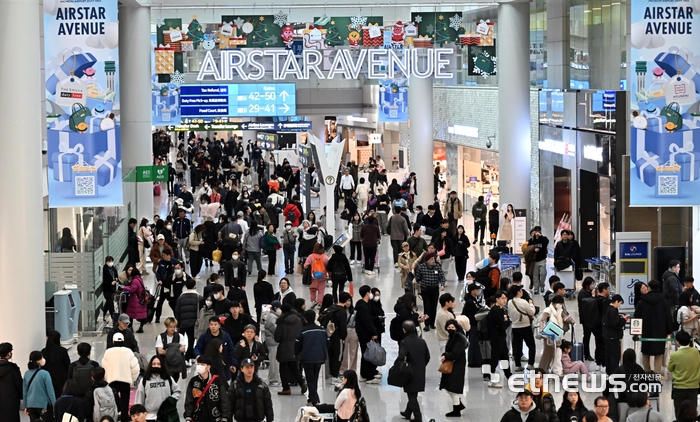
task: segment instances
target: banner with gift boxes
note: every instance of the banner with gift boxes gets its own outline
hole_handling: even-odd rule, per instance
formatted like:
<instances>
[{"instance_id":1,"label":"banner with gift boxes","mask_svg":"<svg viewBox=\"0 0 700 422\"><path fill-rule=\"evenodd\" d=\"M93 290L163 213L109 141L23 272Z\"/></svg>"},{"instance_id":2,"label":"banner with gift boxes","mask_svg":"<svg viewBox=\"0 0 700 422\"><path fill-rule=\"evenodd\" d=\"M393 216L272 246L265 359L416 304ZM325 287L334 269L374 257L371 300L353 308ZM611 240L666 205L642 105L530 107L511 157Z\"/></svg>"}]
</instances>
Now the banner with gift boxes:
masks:
<instances>
[{"instance_id":1,"label":"banner with gift boxes","mask_svg":"<svg viewBox=\"0 0 700 422\"><path fill-rule=\"evenodd\" d=\"M44 46L46 61L46 115L49 123L46 134L48 162L47 171L49 198L49 207L80 207L123 206L121 167L121 154L119 114L119 32L117 2L110 0L92 0L80 8L84 16L90 16L90 25L105 29L96 34L78 33L68 25L76 26L80 23L66 20L64 8L58 1L44 7Z\"/></svg>"},{"instance_id":2,"label":"banner with gift boxes","mask_svg":"<svg viewBox=\"0 0 700 422\"><path fill-rule=\"evenodd\" d=\"M151 94L152 102L151 106L152 112L152 121L154 126L171 124L172 122L180 123L179 102L179 88L172 84L163 84L159 85L154 82Z\"/></svg>"},{"instance_id":3,"label":"banner with gift boxes","mask_svg":"<svg viewBox=\"0 0 700 422\"><path fill-rule=\"evenodd\" d=\"M685 7L671 18L645 12L654 9L659 3L654 0L633 0L631 10L630 60L632 64L629 80L631 117L630 138L630 206L696 206L700 204L700 47L691 28L700 26L700 20L695 13L686 13ZM675 33L671 36L662 31L651 33L646 29L674 27Z\"/></svg>"}]
</instances>

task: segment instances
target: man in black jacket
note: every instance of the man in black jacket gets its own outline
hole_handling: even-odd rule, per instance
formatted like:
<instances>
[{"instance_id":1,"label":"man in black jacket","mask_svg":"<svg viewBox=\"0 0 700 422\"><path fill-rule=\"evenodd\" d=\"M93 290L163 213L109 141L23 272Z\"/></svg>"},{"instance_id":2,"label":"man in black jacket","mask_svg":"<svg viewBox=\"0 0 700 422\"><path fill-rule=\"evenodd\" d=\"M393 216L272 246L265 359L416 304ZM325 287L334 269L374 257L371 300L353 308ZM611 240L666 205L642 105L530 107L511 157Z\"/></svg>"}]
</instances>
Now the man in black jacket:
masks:
<instances>
[{"instance_id":1,"label":"man in black jacket","mask_svg":"<svg viewBox=\"0 0 700 422\"><path fill-rule=\"evenodd\" d=\"M291 395L290 382L297 382L301 387L301 393L305 394L307 390L307 385L300 372L295 350L296 340L302 328L302 323L297 315L288 304L283 304L281 308L282 313L277 320L277 327L274 334L274 339L278 344L276 358L280 365L280 373L283 390L276 393L279 395Z\"/></svg>"},{"instance_id":2,"label":"man in black jacket","mask_svg":"<svg viewBox=\"0 0 700 422\"><path fill-rule=\"evenodd\" d=\"M2 395L0 395L0 412L3 416L3 420L11 422L19 422L20 401L23 397L22 378L19 368L15 363L11 362L13 351L13 347L11 343L0 343L0 391L2 391Z\"/></svg>"},{"instance_id":3,"label":"man in black jacket","mask_svg":"<svg viewBox=\"0 0 700 422\"><path fill-rule=\"evenodd\" d=\"M316 324L316 313L312 310L308 310L304 312L303 317L305 324L301 330L296 342L295 348L298 353L299 358L303 366L308 388L308 398L307 405L316 406L320 401L317 390L319 374L322 366L325 362L328 356L328 339L325 328L321 327Z\"/></svg>"},{"instance_id":4,"label":"man in black jacket","mask_svg":"<svg viewBox=\"0 0 700 422\"><path fill-rule=\"evenodd\" d=\"M131 329L129 328L130 320L129 316L125 314L121 314L118 319L116 325L108 332L107 339L107 349L114 347L113 342L113 337L115 333L122 333L124 337L124 346L130 349L135 352L139 351L138 343Z\"/></svg>"},{"instance_id":5,"label":"man in black jacket","mask_svg":"<svg viewBox=\"0 0 700 422\"><path fill-rule=\"evenodd\" d=\"M487 316L487 320L490 337L491 352L490 371L491 380L487 386L491 388L502 388L503 386L499 381L499 374L496 372L499 362L507 381L511 374L509 367L508 346L506 337L507 335L506 331L511 323L506 307L507 299L506 293L502 291L498 291L494 296L496 300L496 304L492 307Z\"/></svg>"},{"instance_id":6,"label":"man in black jacket","mask_svg":"<svg viewBox=\"0 0 700 422\"><path fill-rule=\"evenodd\" d=\"M664 298L671 309L675 309L678 303L679 296L683 289L683 286L680 279L680 275L681 265L679 260L671 260L669 263L669 268L664 272L662 277Z\"/></svg>"},{"instance_id":7,"label":"man in black jacket","mask_svg":"<svg viewBox=\"0 0 700 422\"><path fill-rule=\"evenodd\" d=\"M512 408L505 413L501 419L501 422L547 422L547 419L543 413L536 409L536 405L533 400L533 394L528 390L524 390L518 393L516 403L513 403Z\"/></svg>"},{"instance_id":8,"label":"man in black jacket","mask_svg":"<svg viewBox=\"0 0 700 422\"><path fill-rule=\"evenodd\" d=\"M468 335L470 342L474 346L468 348L468 366L471 368L478 368L482 366L483 362L479 347L478 328L478 324L475 317L478 312L484 308L484 306L479 300L479 295L481 292L480 284L473 282L467 287L467 294L463 298L463 309L462 314L468 317L470 322L470 328Z\"/></svg>"},{"instance_id":9,"label":"man in black jacket","mask_svg":"<svg viewBox=\"0 0 700 422\"><path fill-rule=\"evenodd\" d=\"M602 318L602 334L605 342L606 372L609 375L613 374L619 365L620 359L621 341L623 337L623 332L627 319L619 315L619 307L625 302L621 295L617 294L613 296L610 304L605 311Z\"/></svg>"},{"instance_id":10,"label":"man in black jacket","mask_svg":"<svg viewBox=\"0 0 700 422\"><path fill-rule=\"evenodd\" d=\"M359 290L360 300L358 300L355 306L355 312L356 330L361 350L363 356L361 360L360 375L368 384L380 384L381 381L378 377L378 373L375 366L363 357L367 349L367 344L372 340L377 338L377 332L371 316L371 311L368 304L371 296L371 287L368 285L362 285Z\"/></svg>"},{"instance_id":11,"label":"man in black jacket","mask_svg":"<svg viewBox=\"0 0 700 422\"><path fill-rule=\"evenodd\" d=\"M225 285L229 291L233 287L245 287L247 283L247 268L245 263L240 260L240 255L238 251L234 251L232 254L232 259L228 262L226 264L224 268L225 274Z\"/></svg>"},{"instance_id":12,"label":"man in black jacket","mask_svg":"<svg viewBox=\"0 0 700 422\"><path fill-rule=\"evenodd\" d=\"M256 374L255 367L255 363L250 359L244 359L241 365L241 370L237 377L228 389L228 394L231 405L234 420L242 422L262 422L263 420L274 421L274 411L269 388L261 378Z\"/></svg>"},{"instance_id":13,"label":"man in black jacket","mask_svg":"<svg viewBox=\"0 0 700 422\"><path fill-rule=\"evenodd\" d=\"M428 208L427 214L424 215L421 220L421 225L425 227L425 234L430 235L428 236L433 236L435 231L440 225L442 218L437 216L435 209L433 205L429 205Z\"/></svg>"},{"instance_id":14,"label":"man in black jacket","mask_svg":"<svg viewBox=\"0 0 700 422\"><path fill-rule=\"evenodd\" d=\"M545 286L545 281L547 273L546 266L546 262L548 250L549 239L545 236L542 235L540 226L535 226L531 231L532 236L528 241L528 246L534 246L535 254L533 271L532 276L532 280L535 289L534 292L536 293L538 289L542 292L544 292Z\"/></svg>"},{"instance_id":15,"label":"man in black jacket","mask_svg":"<svg viewBox=\"0 0 700 422\"><path fill-rule=\"evenodd\" d=\"M255 324L251 317L243 313L239 302L235 301L230 301L230 312L231 316L227 317L223 327L230 336L234 345L238 344L243 338L243 333L246 326L250 324L256 325Z\"/></svg>"},{"instance_id":16,"label":"man in black jacket","mask_svg":"<svg viewBox=\"0 0 700 422\"><path fill-rule=\"evenodd\" d=\"M188 348L185 357L188 361L194 358L193 352L195 337L194 328L198 318L199 305L200 299L199 295L196 289L196 281L190 277L186 282L186 288L178 298L176 304L174 311L175 318L178 322L179 331L187 335L188 343ZM187 365L191 365L190 361Z\"/></svg>"},{"instance_id":17,"label":"man in black jacket","mask_svg":"<svg viewBox=\"0 0 700 422\"><path fill-rule=\"evenodd\" d=\"M577 296L578 306L579 310L583 309L582 304L584 299L593 299L595 280L591 277L586 277L582 283L582 287ZM582 316L581 321L583 328L584 361L594 361L590 354L590 339L592 332L591 328L583 322L584 318ZM580 311L580 316L583 313Z\"/></svg>"}]
</instances>

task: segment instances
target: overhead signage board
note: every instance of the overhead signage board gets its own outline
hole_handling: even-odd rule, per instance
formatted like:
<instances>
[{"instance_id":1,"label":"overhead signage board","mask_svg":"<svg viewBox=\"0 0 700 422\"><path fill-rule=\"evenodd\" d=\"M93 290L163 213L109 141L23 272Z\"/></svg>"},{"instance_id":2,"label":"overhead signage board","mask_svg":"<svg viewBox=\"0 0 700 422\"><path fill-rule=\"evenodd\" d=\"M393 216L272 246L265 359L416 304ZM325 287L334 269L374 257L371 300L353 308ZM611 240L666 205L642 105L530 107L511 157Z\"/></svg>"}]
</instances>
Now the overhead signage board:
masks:
<instances>
[{"instance_id":1,"label":"overhead signage board","mask_svg":"<svg viewBox=\"0 0 700 422\"><path fill-rule=\"evenodd\" d=\"M213 123L185 123L178 125L169 125L165 127L167 132L203 131L226 131L249 130L278 131L276 132L304 132L310 130L312 126L311 122L250 122L228 123Z\"/></svg>"},{"instance_id":2,"label":"overhead signage board","mask_svg":"<svg viewBox=\"0 0 700 422\"><path fill-rule=\"evenodd\" d=\"M271 84L235 84L213 85L182 85L180 89L180 96L179 100L181 116L186 117L215 117L219 116L242 117L257 117L292 116L296 114L296 84Z\"/></svg>"},{"instance_id":3,"label":"overhead signage board","mask_svg":"<svg viewBox=\"0 0 700 422\"><path fill-rule=\"evenodd\" d=\"M264 150L272 151L277 149L278 139L278 135L274 134L267 133L261 132L256 133L256 146Z\"/></svg>"}]
</instances>

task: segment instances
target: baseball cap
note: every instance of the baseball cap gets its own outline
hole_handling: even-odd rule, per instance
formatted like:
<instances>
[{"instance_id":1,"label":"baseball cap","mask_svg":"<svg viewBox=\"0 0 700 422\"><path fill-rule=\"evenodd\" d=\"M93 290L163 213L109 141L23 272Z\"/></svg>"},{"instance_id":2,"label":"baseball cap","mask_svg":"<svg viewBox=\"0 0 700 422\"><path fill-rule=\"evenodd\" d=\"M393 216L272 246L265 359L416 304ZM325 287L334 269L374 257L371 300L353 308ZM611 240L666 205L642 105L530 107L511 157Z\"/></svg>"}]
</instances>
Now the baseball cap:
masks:
<instances>
[{"instance_id":1,"label":"baseball cap","mask_svg":"<svg viewBox=\"0 0 700 422\"><path fill-rule=\"evenodd\" d=\"M281 308L283 303L278 300L274 300L273 302L272 300L271 306L274 308Z\"/></svg>"},{"instance_id":2,"label":"baseball cap","mask_svg":"<svg viewBox=\"0 0 700 422\"><path fill-rule=\"evenodd\" d=\"M128 315L126 314L121 314L118 319L119 321L124 323L129 324L131 321Z\"/></svg>"},{"instance_id":3,"label":"baseball cap","mask_svg":"<svg viewBox=\"0 0 700 422\"><path fill-rule=\"evenodd\" d=\"M255 366L255 364L253 360L249 358L247 358L243 360L241 364L241 367L251 366Z\"/></svg>"},{"instance_id":4,"label":"baseball cap","mask_svg":"<svg viewBox=\"0 0 700 422\"><path fill-rule=\"evenodd\" d=\"M161 240L161 239L165 240L165 236L163 234L159 234L157 237L157 240Z\"/></svg>"},{"instance_id":5,"label":"baseball cap","mask_svg":"<svg viewBox=\"0 0 700 422\"><path fill-rule=\"evenodd\" d=\"M122 342L124 341L124 337L122 333L115 333L113 336L113 342Z\"/></svg>"},{"instance_id":6,"label":"baseball cap","mask_svg":"<svg viewBox=\"0 0 700 422\"><path fill-rule=\"evenodd\" d=\"M238 215L239 217L244 215L243 211L238 211L237 213L237 217Z\"/></svg>"},{"instance_id":7,"label":"baseball cap","mask_svg":"<svg viewBox=\"0 0 700 422\"><path fill-rule=\"evenodd\" d=\"M529 390L523 390L518 393L516 397L529 396L532 398L534 398L534 397L533 393Z\"/></svg>"}]
</instances>

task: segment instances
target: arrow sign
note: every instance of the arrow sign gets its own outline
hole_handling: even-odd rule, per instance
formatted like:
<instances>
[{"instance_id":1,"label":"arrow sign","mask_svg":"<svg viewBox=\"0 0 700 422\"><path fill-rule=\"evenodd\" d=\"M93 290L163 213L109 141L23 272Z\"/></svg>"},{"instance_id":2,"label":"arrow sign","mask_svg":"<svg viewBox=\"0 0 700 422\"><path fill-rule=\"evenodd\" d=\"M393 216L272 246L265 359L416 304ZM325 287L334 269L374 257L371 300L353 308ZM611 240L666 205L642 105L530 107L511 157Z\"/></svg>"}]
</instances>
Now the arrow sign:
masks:
<instances>
[{"instance_id":1,"label":"arrow sign","mask_svg":"<svg viewBox=\"0 0 700 422\"><path fill-rule=\"evenodd\" d=\"M167 126L167 130L170 131L172 131L174 128L174 126L170 125L171 126Z\"/></svg>"},{"instance_id":2,"label":"arrow sign","mask_svg":"<svg viewBox=\"0 0 700 422\"><path fill-rule=\"evenodd\" d=\"M284 112L282 113L287 113L290 109L289 105L285 104L284 103L283 107L280 107L280 109Z\"/></svg>"},{"instance_id":3,"label":"arrow sign","mask_svg":"<svg viewBox=\"0 0 700 422\"><path fill-rule=\"evenodd\" d=\"M209 125L205 125L205 129L208 129L212 126Z\"/></svg>"},{"instance_id":4,"label":"arrow sign","mask_svg":"<svg viewBox=\"0 0 700 422\"><path fill-rule=\"evenodd\" d=\"M247 123L243 123L242 125L241 123L241 129L243 130L247 130L248 126L248 124Z\"/></svg>"},{"instance_id":5,"label":"arrow sign","mask_svg":"<svg viewBox=\"0 0 700 422\"><path fill-rule=\"evenodd\" d=\"M280 92L280 96L285 102L290 94L285 91L287 90L282 90L284 91Z\"/></svg>"}]
</instances>

